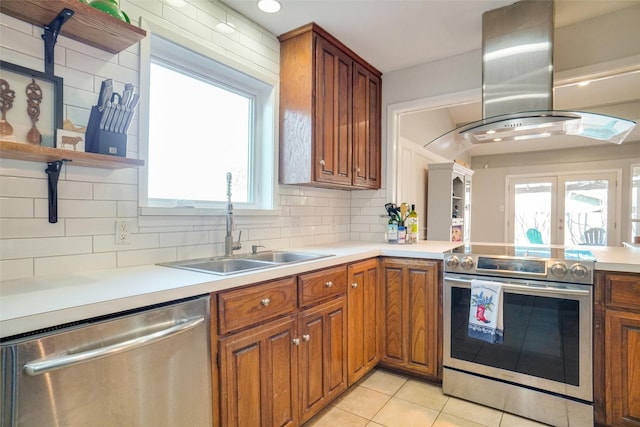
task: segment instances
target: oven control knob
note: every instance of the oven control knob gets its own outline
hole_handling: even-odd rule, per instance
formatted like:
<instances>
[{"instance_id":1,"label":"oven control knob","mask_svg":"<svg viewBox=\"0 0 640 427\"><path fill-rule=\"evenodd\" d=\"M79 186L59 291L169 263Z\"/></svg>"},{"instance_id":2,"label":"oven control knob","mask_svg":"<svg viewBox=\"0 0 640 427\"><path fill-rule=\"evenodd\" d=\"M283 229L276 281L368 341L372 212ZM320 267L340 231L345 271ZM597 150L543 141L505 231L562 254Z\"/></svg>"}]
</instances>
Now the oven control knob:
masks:
<instances>
[{"instance_id":1,"label":"oven control knob","mask_svg":"<svg viewBox=\"0 0 640 427\"><path fill-rule=\"evenodd\" d=\"M473 268L474 266L474 261L472 257L466 256L468 257L463 258L461 262L461 267L466 270L469 270Z\"/></svg>"},{"instance_id":2,"label":"oven control knob","mask_svg":"<svg viewBox=\"0 0 640 427\"><path fill-rule=\"evenodd\" d=\"M588 269L582 264L576 263L578 264L574 264L571 268L571 273L573 277L580 279L585 278L588 274Z\"/></svg>"},{"instance_id":3,"label":"oven control knob","mask_svg":"<svg viewBox=\"0 0 640 427\"><path fill-rule=\"evenodd\" d=\"M459 265L459 261L457 257L458 256L451 256L446 259L446 267L450 269L454 269L458 267Z\"/></svg>"},{"instance_id":4,"label":"oven control knob","mask_svg":"<svg viewBox=\"0 0 640 427\"><path fill-rule=\"evenodd\" d=\"M558 277L562 277L566 274L568 270L565 264L560 263L556 263L551 267L551 271L552 275Z\"/></svg>"}]
</instances>

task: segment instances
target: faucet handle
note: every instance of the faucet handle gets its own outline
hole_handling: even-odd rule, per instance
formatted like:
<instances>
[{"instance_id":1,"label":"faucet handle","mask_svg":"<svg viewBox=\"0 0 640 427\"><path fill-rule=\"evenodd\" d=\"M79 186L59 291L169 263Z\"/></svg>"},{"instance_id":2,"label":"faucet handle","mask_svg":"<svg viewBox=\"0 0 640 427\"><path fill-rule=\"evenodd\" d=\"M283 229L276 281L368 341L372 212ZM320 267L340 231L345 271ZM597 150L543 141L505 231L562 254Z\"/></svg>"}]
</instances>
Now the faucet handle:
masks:
<instances>
[{"instance_id":1,"label":"faucet handle","mask_svg":"<svg viewBox=\"0 0 640 427\"><path fill-rule=\"evenodd\" d=\"M265 246L261 245L252 245L252 255L256 255L258 252L258 248L265 248Z\"/></svg>"}]
</instances>

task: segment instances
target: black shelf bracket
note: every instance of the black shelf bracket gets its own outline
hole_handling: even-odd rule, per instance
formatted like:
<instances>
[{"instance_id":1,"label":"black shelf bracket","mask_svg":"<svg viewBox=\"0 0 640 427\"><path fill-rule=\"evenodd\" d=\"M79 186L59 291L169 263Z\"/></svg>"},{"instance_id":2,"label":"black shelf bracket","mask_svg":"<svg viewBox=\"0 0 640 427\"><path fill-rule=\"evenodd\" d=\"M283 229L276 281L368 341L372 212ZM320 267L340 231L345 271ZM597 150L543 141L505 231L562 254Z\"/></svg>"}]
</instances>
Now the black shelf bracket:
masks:
<instances>
[{"instance_id":1,"label":"black shelf bracket","mask_svg":"<svg viewBox=\"0 0 640 427\"><path fill-rule=\"evenodd\" d=\"M54 49L61 28L66 21L73 16L75 12L65 7L49 24L44 26L44 33L42 37L44 41L45 55L45 73L49 75L54 75Z\"/></svg>"},{"instance_id":2,"label":"black shelf bracket","mask_svg":"<svg viewBox=\"0 0 640 427\"><path fill-rule=\"evenodd\" d=\"M63 163L72 160L63 159L47 163L49 164L45 171L48 176L48 196L49 218L49 223L57 223L58 219L57 212L57 190L59 177Z\"/></svg>"}]
</instances>

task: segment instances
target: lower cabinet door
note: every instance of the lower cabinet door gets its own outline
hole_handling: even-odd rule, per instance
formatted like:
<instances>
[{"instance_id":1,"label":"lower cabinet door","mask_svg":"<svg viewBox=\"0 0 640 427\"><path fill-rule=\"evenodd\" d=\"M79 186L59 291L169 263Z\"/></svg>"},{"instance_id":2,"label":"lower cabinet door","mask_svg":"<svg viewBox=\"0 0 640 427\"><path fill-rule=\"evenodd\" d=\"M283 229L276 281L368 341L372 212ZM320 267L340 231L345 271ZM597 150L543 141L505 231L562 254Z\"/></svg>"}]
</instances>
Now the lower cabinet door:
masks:
<instances>
[{"instance_id":1,"label":"lower cabinet door","mask_svg":"<svg viewBox=\"0 0 640 427\"><path fill-rule=\"evenodd\" d=\"M378 363L380 350L380 331L378 319L380 295L378 284L378 259L372 259L355 263L348 267L348 284L347 289L348 311L348 381L350 386L361 378Z\"/></svg>"},{"instance_id":2,"label":"lower cabinet door","mask_svg":"<svg viewBox=\"0 0 640 427\"><path fill-rule=\"evenodd\" d=\"M640 426L640 314L607 310L605 321L605 372L606 416L607 426Z\"/></svg>"},{"instance_id":3,"label":"lower cabinet door","mask_svg":"<svg viewBox=\"0 0 640 427\"><path fill-rule=\"evenodd\" d=\"M256 427L279 426L298 426L298 348L296 344L296 316L292 315L257 327L250 330L219 339L220 351L221 415L223 426Z\"/></svg>"},{"instance_id":4,"label":"lower cabinet door","mask_svg":"<svg viewBox=\"0 0 640 427\"><path fill-rule=\"evenodd\" d=\"M301 400L300 413L301 422L307 421L330 401L347 388L347 361L346 357L347 345L346 335L347 317L345 296L338 298L311 308L300 313L299 333L301 338L299 352L300 385L301 389L300 396Z\"/></svg>"},{"instance_id":5,"label":"lower cabinet door","mask_svg":"<svg viewBox=\"0 0 640 427\"><path fill-rule=\"evenodd\" d=\"M434 261L385 258L381 264L381 271L383 291L381 307L381 320L384 336L381 360L383 364L425 377L440 379L440 371L441 337L438 331L441 323L439 285L439 264Z\"/></svg>"}]
</instances>

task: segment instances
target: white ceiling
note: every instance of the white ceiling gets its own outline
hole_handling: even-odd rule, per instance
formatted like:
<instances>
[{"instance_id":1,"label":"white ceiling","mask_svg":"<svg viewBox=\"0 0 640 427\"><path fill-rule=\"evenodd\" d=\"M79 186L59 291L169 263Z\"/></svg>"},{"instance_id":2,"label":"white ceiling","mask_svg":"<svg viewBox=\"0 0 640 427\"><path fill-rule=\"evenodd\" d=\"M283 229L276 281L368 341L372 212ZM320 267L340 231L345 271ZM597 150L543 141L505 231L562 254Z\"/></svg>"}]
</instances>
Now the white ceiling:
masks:
<instances>
[{"instance_id":1,"label":"white ceiling","mask_svg":"<svg viewBox=\"0 0 640 427\"><path fill-rule=\"evenodd\" d=\"M226 4L274 34L278 35L308 23L315 22L344 43L379 70L386 73L450 56L480 49L482 37L481 18L483 12L513 3L513 0L279 0L282 4L282 10L275 14L266 14L257 9L257 0L221 0ZM557 87L555 93L555 109L597 109L601 106L614 111L624 108L612 104L640 101L640 73L619 79L609 79L577 90L577 86ZM640 0L556 0L555 27L561 27L625 8L640 4ZM454 122L463 123L482 118L481 107L479 102L474 104L450 108L449 112ZM502 149L494 144L486 144L481 148L471 150L472 155L499 153ZM627 110L631 109L631 119L640 119L640 108L636 105L627 105ZM634 133L629 139L640 139L640 126L636 126ZM431 114L423 111L411 114ZM554 149L559 147L557 142L553 142ZM424 141L429 136L422 136L420 141Z\"/></svg>"}]
</instances>

